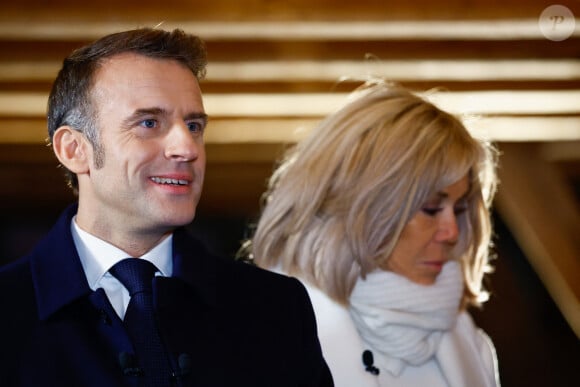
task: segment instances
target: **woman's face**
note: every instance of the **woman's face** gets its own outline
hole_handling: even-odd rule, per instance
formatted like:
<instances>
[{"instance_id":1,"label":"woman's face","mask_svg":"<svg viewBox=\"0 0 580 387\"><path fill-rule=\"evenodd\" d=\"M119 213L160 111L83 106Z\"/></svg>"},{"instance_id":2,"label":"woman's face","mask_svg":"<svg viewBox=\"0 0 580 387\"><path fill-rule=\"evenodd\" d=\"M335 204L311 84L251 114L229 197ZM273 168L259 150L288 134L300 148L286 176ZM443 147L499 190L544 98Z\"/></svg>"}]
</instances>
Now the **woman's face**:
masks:
<instances>
[{"instance_id":1,"label":"woman's face","mask_svg":"<svg viewBox=\"0 0 580 387\"><path fill-rule=\"evenodd\" d=\"M466 176L433 195L409 221L403 229L400 237L391 255L380 267L384 270L388 270L403 276L415 283L426 285L432 285L441 271L444 264L451 259L451 251L458 239L460 232L457 219L458 216L467 216L463 213L467 210L466 196L469 188L469 180Z\"/></svg>"}]
</instances>

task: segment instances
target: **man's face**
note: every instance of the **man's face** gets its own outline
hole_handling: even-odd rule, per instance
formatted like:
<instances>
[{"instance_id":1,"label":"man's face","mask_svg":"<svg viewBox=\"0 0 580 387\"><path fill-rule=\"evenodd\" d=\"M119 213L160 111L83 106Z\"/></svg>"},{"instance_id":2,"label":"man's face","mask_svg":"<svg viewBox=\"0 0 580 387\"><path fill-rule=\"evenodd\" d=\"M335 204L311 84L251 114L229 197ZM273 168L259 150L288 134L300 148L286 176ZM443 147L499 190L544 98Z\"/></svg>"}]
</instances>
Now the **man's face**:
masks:
<instances>
[{"instance_id":1,"label":"man's face","mask_svg":"<svg viewBox=\"0 0 580 387\"><path fill-rule=\"evenodd\" d=\"M82 219L83 226L99 236L120 228L131 232L164 233L192 221L202 189L205 166L205 155L203 135L206 120L198 81L188 68L175 61L156 59L130 53L115 56L105 61L96 73L92 96L95 109L100 142L104 159L102 165L95 165L93 153L88 174L79 176L79 213L77 219Z\"/></svg>"}]
</instances>

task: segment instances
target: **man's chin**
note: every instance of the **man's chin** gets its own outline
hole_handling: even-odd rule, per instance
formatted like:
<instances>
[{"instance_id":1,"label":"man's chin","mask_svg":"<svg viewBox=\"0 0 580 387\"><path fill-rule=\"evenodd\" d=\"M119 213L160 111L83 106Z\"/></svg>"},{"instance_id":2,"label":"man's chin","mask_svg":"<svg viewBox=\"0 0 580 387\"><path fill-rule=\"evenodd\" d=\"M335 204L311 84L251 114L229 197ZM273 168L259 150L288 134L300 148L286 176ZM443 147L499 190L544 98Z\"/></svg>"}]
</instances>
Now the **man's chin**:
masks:
<instances>
[{"instance_id":1,"label":"man's chin","mask_svg":"<svg viewBox=\"0 0 580 387\"><path fill-rule=\"evenodd\" d=\"M184 210L177 210L167 211L160 216L160 222L164 224L168 227L172 229L179 227L185 226L191 223L194 218L196 213L195 209Z\"/></svg>"}]
</instances>

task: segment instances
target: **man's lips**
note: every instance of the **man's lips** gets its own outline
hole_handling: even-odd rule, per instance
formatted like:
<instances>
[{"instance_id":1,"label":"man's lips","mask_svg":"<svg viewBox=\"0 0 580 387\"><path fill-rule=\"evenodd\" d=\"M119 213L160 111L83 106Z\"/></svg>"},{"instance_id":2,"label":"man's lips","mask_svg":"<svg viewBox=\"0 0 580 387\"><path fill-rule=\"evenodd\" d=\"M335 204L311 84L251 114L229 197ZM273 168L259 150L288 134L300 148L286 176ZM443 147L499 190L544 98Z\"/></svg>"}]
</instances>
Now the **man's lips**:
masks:
<instances>
[{"instance_id":1,"label":"man's lips","mask_svg":"<svg viewBox=\"0 0 580 387\"><path fill-rule=\"evenodd\" d=\"M176 178L164 177L154 176L150 178L150 179L157 184L168 185L182 186L186 186L190 184L191 183L191 179L183 178Z\"/></svg>"}]
</instances>

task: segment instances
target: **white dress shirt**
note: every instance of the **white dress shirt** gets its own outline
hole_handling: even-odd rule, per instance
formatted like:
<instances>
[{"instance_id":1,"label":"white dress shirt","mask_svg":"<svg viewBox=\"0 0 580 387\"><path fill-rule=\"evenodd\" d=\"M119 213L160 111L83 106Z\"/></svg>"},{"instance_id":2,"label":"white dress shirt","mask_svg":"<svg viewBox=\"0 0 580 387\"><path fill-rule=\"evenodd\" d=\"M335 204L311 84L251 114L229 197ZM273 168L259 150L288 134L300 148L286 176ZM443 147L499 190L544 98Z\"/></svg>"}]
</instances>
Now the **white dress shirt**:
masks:
<instances>
[{"instance_id":1,"label":"white dress shirt","mask_svg":"<svg viewBox=\"0 0 580 387\"><path fill-rule=\"evenodd\" d=\"M121 319L123 320L130 298L128 290L121 284L119 280L108 272L111 267L121 260L130 257L126 252L95 236L81 229L76 223L76 216L71 220L71 231L76 248L90 288L94 291L99 288L103 288L112 306ZM171 276L173 272L172 251L172 234L148 252L140 257L134 257L151 261L158 269L157 276Z\"/></svg>"}]
</instances>

